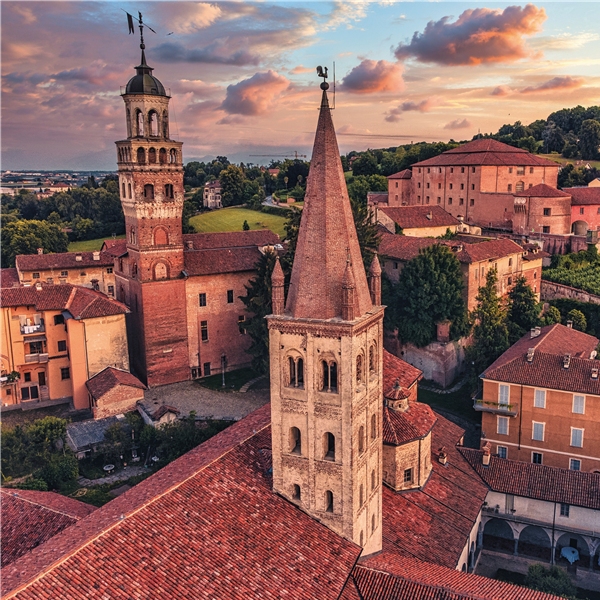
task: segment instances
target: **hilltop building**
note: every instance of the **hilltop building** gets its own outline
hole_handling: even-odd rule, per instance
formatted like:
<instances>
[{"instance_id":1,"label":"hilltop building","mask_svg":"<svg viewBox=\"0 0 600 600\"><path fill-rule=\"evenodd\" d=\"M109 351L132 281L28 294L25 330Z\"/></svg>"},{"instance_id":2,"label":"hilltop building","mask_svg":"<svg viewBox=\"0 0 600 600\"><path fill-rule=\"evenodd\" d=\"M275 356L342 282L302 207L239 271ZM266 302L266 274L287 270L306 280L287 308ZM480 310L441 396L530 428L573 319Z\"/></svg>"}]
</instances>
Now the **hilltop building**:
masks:
<instances>
[{"instance_id":1,"label":"hilltop building","mask_svg":"<svg viewBox=\"0 0 600 600\"><path fill-rule=\"evenodd\" d=\"M219 180L215 180L209 182L205 184L203 191L203 207L213 209L222 208L221 187Z\"/></svg>"}]
</instances>

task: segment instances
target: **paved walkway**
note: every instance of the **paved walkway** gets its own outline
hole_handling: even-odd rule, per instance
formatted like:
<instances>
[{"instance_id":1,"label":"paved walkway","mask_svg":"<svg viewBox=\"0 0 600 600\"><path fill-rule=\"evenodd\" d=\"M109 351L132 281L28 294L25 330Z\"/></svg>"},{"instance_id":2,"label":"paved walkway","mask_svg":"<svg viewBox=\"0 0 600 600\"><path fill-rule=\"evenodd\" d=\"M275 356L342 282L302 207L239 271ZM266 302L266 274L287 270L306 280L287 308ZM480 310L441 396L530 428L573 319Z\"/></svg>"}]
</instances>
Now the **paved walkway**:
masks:
<instances>
[{"instance_id":1,"label":"paved walkway","mask_svg":"<svg viewBox=\"0 0 600 600\"><path fill-rule=\"evenodd\" d=\"M426 385L419 381L418 388L430 391L441 394L449 394L454 392L460 389L467 383L466 379L462 379L457 382L450 388L444 389L438 387Z\"/></svg>"},{"instance_id":2,"label":"paved walkway","mask_svg":"<svg viewBox=\"0 0 600 600\"><path fill-rule=\"evenodd\" d=\"M182 416L187 416L194 410L198 419L209 419L237 421L269 402L270 398L269 390L251 390L244 393L229 391L217 391L208 389L193 381L187 381L150 389L145 392L143 404L150 412L154 412L163 404L171 405L180 410Z\"/></svg>"},{"instance_id":3,"label":"paved walkway","mask_svg":"<svg viewBox=\"0 0 600 600\"><path fill-rule=\"evenodd\" d=\"M78 484L83 487L91 487L106 484L110 484L121 481L124 481L134 476L149 472L149 470L143 466L134 466L132 467L128 466L122 470L107 476L92 480L82 477L77 480Z\"/></svg>"},{"instance_id":4,"label":"paved walkway","mask_svg":"<svg viewBox=\"0 0 600 600\"><path fill-rule=\"evenodd\" d=\"M251 386L265 378L265 375L261 375L249 381L242 386L239 391L240 393L244 393L248 392L248 391Z\"/></svg>"}]
</instances>

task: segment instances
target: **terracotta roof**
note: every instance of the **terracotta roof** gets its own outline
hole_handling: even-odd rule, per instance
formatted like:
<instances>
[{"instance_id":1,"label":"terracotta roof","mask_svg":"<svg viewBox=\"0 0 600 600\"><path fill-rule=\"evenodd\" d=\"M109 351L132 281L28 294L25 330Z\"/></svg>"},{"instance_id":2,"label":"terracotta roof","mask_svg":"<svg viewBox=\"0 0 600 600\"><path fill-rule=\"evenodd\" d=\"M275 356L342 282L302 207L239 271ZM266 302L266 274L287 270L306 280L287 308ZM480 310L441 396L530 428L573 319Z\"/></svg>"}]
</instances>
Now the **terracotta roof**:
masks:
<instances>
[{"instance_id":1,"label":"terracotta roof","mask_svg":"<svg viewBox=\"0 0 600 600\"><path fill-rule=\"evenodd\" d=\"M0 306L34 306L36 310L66 310L76 319L84 319L121 314L125 314L129 312L126 306L120 302L108 298L99 292L86 288L69 284L42 286L40 290L36 287L5 288L0 291Z\"/></svg>"},{"instance_id":2,"label":"terracotta roof","mask_svg":"<svg viewBox=\"0 0 600 600\"><path fill-rule=\"evenodd\" d=\"M409 389L421 379L423 375L422 371L399 358L384 349L383 354L383 385L384 393L393 388L398 380L402 388Z\"/></svg>"},{"instance_id":3,"label":"terracotta roof","mask_svg":"<svg viewBox=\"0 0 600 600\"><path fill-rule=\"evenodd\" d=\"M389 181L389 179L411 179L412 177L412 171L409 169L405 169L397 173L391 175L387 177Z\"/></svg>"},{"instance_id":4,"label":"terracotta roof","mask_svg":"<svg viewBox=\"0 0 600 600\"><path fill-rule=\"evenodd\" d=\"M151 418L156 421L163 417L167 413L171 412L177 415L179 415L181 411L175 407L168 405L162 405L153 413Z\"/></svg>"},{"instance_id":5,"label":"terracotta roof","mask_svg":"<svg viewBox=\"0 0 600 600\"><path fill-rule=\"evenodd\" d=\"M189 251L188 245L191 243L194 250L223 249L272 245L280 243L280 239L278 235L269 230L253 230L249 231L229 232L204 233L184 234L183 238L185 250Z\"/></svg>"},{"instance_id":6,"label":"terracotta roof","mask_svg":"<svg viewBox=\"0 0 600 600\"><path fill-rule=\"evenodd\" d=\"M72 525L95 510L94 506L51 492L42 492L38 491L3 488L0 492L1 496L1 533L2 543L1 564L3 568L30 551Z\"/></svg>"},{"instance_id":7,"label":"terracotta roof","mask_svg":"<svg viewBox=\"0 0 600 600\"><path fill-rule=\"evenodd\" d=\"M416 206L390 207L383 207L378 209L404 229L440 227L446 226L449 227L461 224L458 219L445 211L439 206Z\"/></svg>"},{"instance_id":8,"label":"terracotta roof","mask_svg":"<svg viewBox=\"0 0 600 600\"><path fill-rule=\"evenodd\" d=\"M493 139L478 139L443 153L435 157L413 164L412 167L435 166L497 165L516 166L552 166L558 169L559 165L555 162L530 153L523 149L513 147Z\"/></svg>"},{"instance_id":9,"label":"terracotta roof","mask_svg":"<svg viewBox=\"0 0 600 600\"><path fill-rule=\"evenodd\" d=\"M206 188L211 189L220 189L221 187L220 181L218 180L214 180L207 183L205 183L205 190Z\"/></svg>"},{"instance_id":10,"label":"terracotta roof","mask_svg":"<svg viewBox=\"0 0 600 600\"><path fill-rule=\"evenodd\" d=\"M127 241L124 239L114 239L110 238L112 239L107 239L103 242L102 251L114 257L118 257L122 256L127 253Z\"/></svg>"},{"instance_id":11,"label":"terracotta roof","mask_svg":"<svg viewBox=\"0 0 600 600\"><path fill-rule=\"evenodd\" d=\"M0 271L0 288L9 288L14 287L19 285L19 280L18 273L16 268L2 268Z\"/></svg>"},{"instance_id":12,"label":"terracotta roof","mask_svg":"<svg viewBox=\"0 0 600 600\"><path fill-rule=\"evenodd\" d=\"M394 235L390 233L387 230L380 235L379 253L383 256L404 261L411 260L417 256L422 248L426 248L438 242L435 239L418 237Z\"/></svg>"},{"instance_id":13,"label":"terracotta roof","mask_svg":"<svg viewBox=\"0 0 600 600\"><path fill-rule=\"evenodd\" d=\"M591 472L577 471L549 466L505 459L492 456L488 467L482 465L482 451L469 448L460 448L460 451L483 480L494 491L551 502L564 503L600 511L600 474Z\"/></svg>"},{"instance_id":14,"label":"terracotta roof","mask_svg":"<svg viewBox=\"0 0 600 600\"><path fill-rule=\"evenodd\" d=\"M546 197L550 198L561 197L570 197L570 194L550 186L546 184L541 183L534 186L530 188L526 189L521 192L515 192L513 196L536 197Z\"/></svg>"},{"instance_id":15,"label":"terracotta roof","mask_svg":"<svg viewBox=\"0 0 600 600\"><path fill-rule=\"evenodd\" d=\"M600 205L600 187L573 187L569 188L563 188L563 191L572 196L572 205Z\"/></svg>"},{"instance_id":16,"label":"terracotta roof","mask_svg":"<svg viewBox=\"0 0 600 600\"><path fill-rule=\"evenodd\" d=\"M506 238L493 239L471 244L461 244L462 249L455 254L461 263L471 263L488 260L492 260L523 252L523 248L513 241ZM448 242L447 245L453 246L452 242Z\"/></svg>"},{"instance_id":17,"label":"terracotta roof","mask_svg":"<svg viewBox=\"0 0 600 600\"><path fill-rule=\"evenodd\" d=\"M383 550L380 556L399 554L444 565L452 569L457 567L462 552L488 493L487 487L469 465L455 446L465 431L437 413L437 420L432 431L432 472L423 489L397 493L384 486L382 508L383 532ZM440 447L445 447L448 459L446 465L439 464L437 457Z\"/></svg>"},{"instance_id":18,"label":"terracotta roof","mask_svg":"<svg viewBox=\"0 0 600 600\"><path fill-rule=\"evenodd\" d=\"M185 252L184 257L185 271L191 276L218 274L246 271L253 271L261 256L260 250L256 247L248 247L228 249L224 248L220 249L216 249L192 251Z\"/></svg>"},{"instance_id":19,"label":"terracotta roof","mask_svg":"<svg viewBox=\"0 0 600 600\"><path fill-rule=\"evenodd\" d=\"M265 406L165 467L77 524L6 568L3 573L3 591L5 596L18 589L15 598L76 598L131 597L153 597L159 589L163 597L185 599L212 598L253 598L338 599L361 548L336 534L272 491L272 482L262 455L271 451L270 404Z\"/></svg>"},{"instance_id":20,"label":"terracotta roof","mask_svg":"<svg viewBox=\"0 0 600 600\"><path fill-rule=\"evenodd\" d=\"M112 254L105 252L98 252L99 260L93 260L94 252L67 252L65 253L18 255L16 258L16 266L19 271L38 271L55 269L55 270L98 266L101 267L112 267L114 263L114 259ZM78 255L82 260L77 260Z\"/></svg>"},{"instance_id":21,"label":"terracotta roof","mask_svg":"<svg viewBox=\"0 0 600 600\"><path fill-rule=\"evenodd\" d=\"M399 412L384 405L383 412L383 443L396 446L404 444L410 441L422 438L430 432L434 425L437 419L436 415L428 405L417 402L410 402L408 409L404 412Z\"/></svg>"},{"instance_id":22,"label":"terracotta roof","mask_svg":"<svg viewBox=\"0 0 600 600\"><path fill-rule=\"evenodd\" d=\"M284 314L297 318L331 319L342 316L343 281L348 263L354 280L354 318L360 318L373 308L355 226L327 95L324 89L319 114L299 231L295 256Z\"/></svg>"},{"instance_id":23,"label":"terracotta roof","mask_svg":"<svg viewBox=\"0 0 600 600\"><path fill-rule=\"evenodd\" d=\"M395 600L401 598L425 600L440 600L445 599L444 593L457 594L448 598L499 600L557 600L556 596L473 574L468 573L408 557L384 553L360 561L353 571L353 576L365 600ZM406 581L428 586L430 595L404 595L386 596L386 584L393 586L393 582L386 578L386 574L401 578ZM383 577L379 578L377 573L381 573ZM372 571L370 576L366 571Z\"/></svg>"},{"instance_id":24,"label":"terracotta roof","mask_svg":"<svg viewBox=\"0 0 600 600\"><path fill-rule=\"evenodd\" d=\"M388 203L388 192L367 192L367 200L368 204L381 203Z\"/></svg>"},{"instance_id":25,"label":"terracotta roof","mask_svg":"<svg viewBox=\"0 0 600 600\"><path fill-rule=\"evenodd\" d=\"M93 398L98 399L118 385L125 385L141 389L146 389L146 386L136 377L129 372L111 367L107 367L86 381L86 386Z\"/></svg>"}]
</instances>

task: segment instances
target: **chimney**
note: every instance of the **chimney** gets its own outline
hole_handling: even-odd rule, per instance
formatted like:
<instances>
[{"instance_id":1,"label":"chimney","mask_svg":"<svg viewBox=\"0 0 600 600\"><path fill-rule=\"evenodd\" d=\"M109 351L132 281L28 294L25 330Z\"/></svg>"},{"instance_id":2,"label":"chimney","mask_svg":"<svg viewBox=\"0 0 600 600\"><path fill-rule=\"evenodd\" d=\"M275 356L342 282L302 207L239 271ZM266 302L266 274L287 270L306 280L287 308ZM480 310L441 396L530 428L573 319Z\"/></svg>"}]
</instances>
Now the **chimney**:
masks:
<instances>
[{"instance_id":1,"label":"chimney","mask_svg":"<svg viewBox=\"0 0 600 600\"><path fill-rule=\"evenodd\" d=\"M187 241L186 242L186 248L189 250L193 250L194 248L194 246L193 241L189 240Z\"/></svg>"},{"instance_id":2,"label":"chimney","mask_svg":"<svg viewBox=\"0 0 600 600\"><path fill-rule=\"evenodd\" d=\"M42 255L43 253L43 248L37 248L37 253L38 255Z\"/></svg>"},{"instance_id":3,"label":"chimney","mask_svg":"<svg viewBox=\"0 0 600 600\"><path fill-rule=\"evenodd\" d=\"M491 457L491 445L489 441L483 446L482 464L485 466L489 466Z\"/></svg>"},{"instance_id":4,"label":"chimney","mask_svg":"<svg viewBox=\"0 0 600 600\"><path fill-rule=\"evenodd\" d=\"M447 455L446 450L444 446L442 446L438 451L438 460L442 465L446 465L447 463Z\"/></svg>"},{"instance_id":5,"label":"chimney","mask_svg":"<svg viewBox=\"0 0 600 600\"><path fill-rule=\"evenodd\" d=\"M41 291L42 289L42 284L38 282L37 284L36 282L35 288L36 290Z\"/></svg>"},{"instance_id":6,"label":"chimney","mask_svg":"<svg viewBox=\"0 0 600 600\"><path fill-rule=\"evenodd\" d=\"M591 378L595 380L597 380L599 376L599 369L597 368L592 368L591 373Z\"/></svg>"},{"instance_id":7,"label":"chimney","mask_svg":"<svg viewBox=\"0 0 600 600\"><path fill-rule=\"evenodd\" d=\"M570 365L571 355L572 354L566 354L563 358L563 367L566 369L568 369Z\"/></svg>"},{"instance_id":8,"label":"chimney","mask_svg":"<svg viewBox=\"0 0 600 600\"><path fill-rule=\"evenodd\" d=\"M78 254L79 255L76 255L75 259L76 261L81 262L82 260L82 255Z\"/></svg>"},{"instance_id":9,"label":"chimney","mask_svg":"<svg viewBox=\"0 0 600 600\"><path fill-rule=\"evenodd\" d=\"M426 217L428 220L432 220L432 211L429 211L426 216Z\"/></svg>"},{"instance_id":10,"label":"chimney","mask_svg":"<svg viewBox=\"0 0 600 600\"><path fill-rule=\"evenodd\" d=\"M451 321L445 320L436 324L437 332L437 341L441 343L448 343L450 340L450 331Z\"/></svg>"},{"instance_id":11,"label":"chimney","mask_svg":"<svg viewBox=\"0 0 600 600\"><path fill-rule=\"evenodd\" d=\"M541 328L539 327L533 327L535 328L531 328L530 334L530 338L532 339L538 337L541 333Z\"/></svg>"},{"instance_id":12,"label":"chimney","mask_svg":"<svg viewBox=\"0 0 600 600\"><path fill-rule=\"evenodd\" d=\"M535 350L534 348L529 348L527 352L527 356L526 358L527 362L531 363L533 361Z\"/></svg>"},{"instance_id":13,"label":"chimney","mask_svg":"<svg viewBox=\"0 0 600 600\"><path fill-rule=\"evenodd\" d=\"M94 251L93 254L93 260L95 261L99 261L100 259L100 252L98 251Z\"/></svg>"},{"instance_id":14,"label":"chimney","mask_svg":"<svg viewBox=\"0 0 600 600\"><path fill-rule=\"evenodd\" d=\"M568 320L567 322L567 326L568 328L572 328L573 324L573 321L572 320Z\"/></svg>"}]
</instances>

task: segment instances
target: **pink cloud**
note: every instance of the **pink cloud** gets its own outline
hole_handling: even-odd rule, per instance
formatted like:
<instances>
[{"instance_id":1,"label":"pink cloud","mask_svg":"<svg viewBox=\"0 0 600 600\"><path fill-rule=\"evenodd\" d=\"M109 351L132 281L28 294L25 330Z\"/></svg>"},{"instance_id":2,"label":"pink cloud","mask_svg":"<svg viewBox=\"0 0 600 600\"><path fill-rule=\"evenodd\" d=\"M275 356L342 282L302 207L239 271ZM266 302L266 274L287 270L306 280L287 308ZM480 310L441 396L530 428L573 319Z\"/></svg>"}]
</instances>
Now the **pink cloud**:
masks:
<instances>
[{"instance_id":1,"label":"pink cloud","mask_svg":"<svg viewBox=\"0 0 600 600\"><path fill-rule=\"evenodd\" d=\"M303 65L299 65L290 70L291 75L292 74L302 74L306 73L313 72L316 70L313 68L304 67Z\"/></svg>"},{"instance_id":2,"label":"pink cloud","mask_svg":"<svg viewBox=\"0 0 600 600\"><path fill-rule=\"evenodd\" d=\"M345 90L354 93L365 94L381 92L393 92L403 90L403 81L402 76L403 68L401 65L382 60L377 61L365 59L358 66L354 67L346 77L342 81L341 87Z\"/></svg>"},{"instance_id":3,"label":"pink cloud","mask_svg":"<svg viewBox=\"0 0 600 600\"><path fill-rule=\"evenodd\" d=\"M423 113L429 112L433 108L439 105L439 99L435 98L428 98L418 102L412 101L406 101L402 103L396 108L390 110L384 119L389 122L397 122L401 120L402 113L407 112L415 111Z\"/></svg>"},{"instance_id":4,"label":"pink cloud","mask_svg":"<svg viewBox=\"0 0 600 600\"><path fill-rule=\"evenodd\" d=\"M423 33L415 32L409 44L399 44L395 51L397 59L413 57L422 62L428 62L446 65L475 65L483 63L511 62L530 56L531 52L527 47L523 38L538 32L546 18L546 12L529 3L526 7L510 6L503 10L486 8L470 9L463 12L455 23L450 23L447 16L437 21L429 21Z\"/></svg>"},{"instance_id":5,"label":"pink cloud","mask_svg":"<svg viewBox=\"0 0 600 600\"><path fill-rule=\"evenodd\" d=\"M468 128L472 126L471 122L466 118L462 119L456 119L446 124L443 128L448 130L452 130L463 129Z\"/></svg>"},{"instance_id":6,"label":"pink cloud","mask_svg":"<svg viewBox=\"0 0 600 600\"><path fill-rule=\"evenodd\" d=\"M534 86L530 86L523 89L520 92L524 94L550 91L575 89L581 87L585 81L581 78L574 78L570 76L563 76L561 77L555 77L541 84Z\"/></svg>"},{"instance_id":7,"label":"pink cloud","mask_svg":"<svg viewBox=\"0 0 600 600\"><path fill-rule=\"evenodd\" d=\"M226 98L220 107L228 113L254 116L265 114L272 105L275 99L290 86L290 81L285 77L273 71L260 72L245 80L227 87Z\"/></svg>"},{"instance_id":8,"label":"pink cloud","mask_svg":"<svg viewBox=\"0 0 600 600\"><path fill-rule=\"evenodd\" d=\"M508 95L512 93L514 91L508 86L504 85L500 85L495 88L494 89L491 93L492 96L496 96L503 97Z\"/></svg>"}]
</instances>

